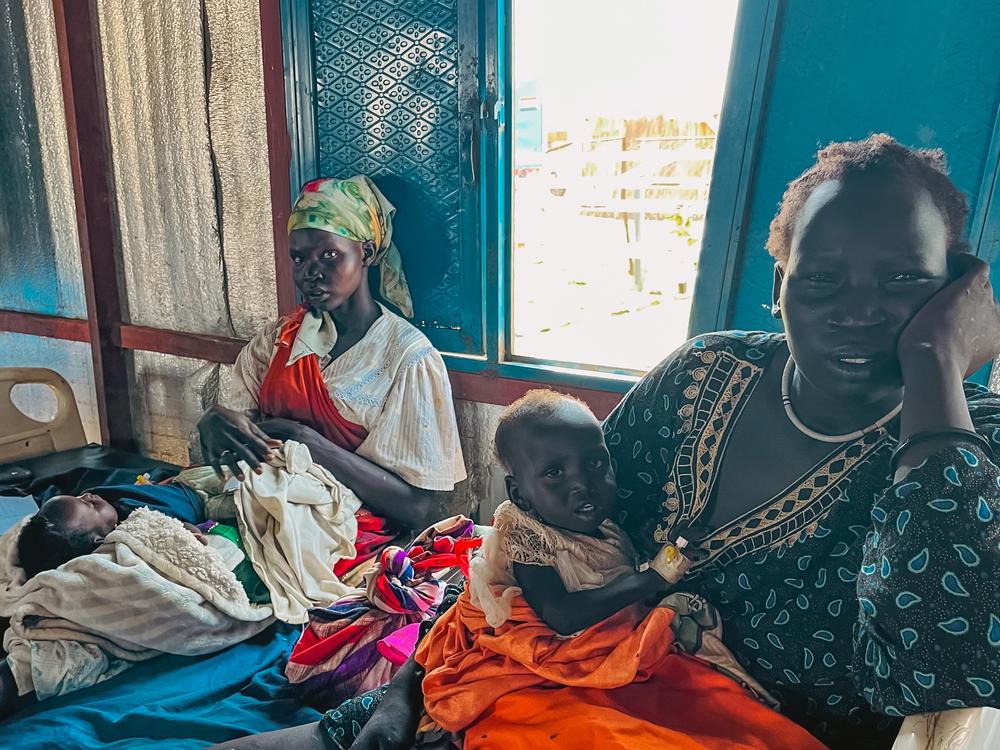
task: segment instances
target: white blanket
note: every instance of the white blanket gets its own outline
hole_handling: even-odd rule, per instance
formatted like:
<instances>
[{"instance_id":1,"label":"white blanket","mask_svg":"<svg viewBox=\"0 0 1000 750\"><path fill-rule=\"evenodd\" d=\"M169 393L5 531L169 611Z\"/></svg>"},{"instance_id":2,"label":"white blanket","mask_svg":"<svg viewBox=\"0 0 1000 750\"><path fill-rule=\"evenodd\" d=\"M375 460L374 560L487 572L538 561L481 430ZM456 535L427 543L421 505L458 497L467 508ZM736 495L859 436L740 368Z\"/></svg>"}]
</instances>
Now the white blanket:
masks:
<instances>
[{"instance_id":1,"label":"white blanket","mask_svg":"<svg viewBox=\"0 0 1000 750\"><path fill-rule=\"evenodd\" d=\"M120 524L96 552L70 561L56 570L43 572L28 581L16 563L16 540L24 521L0 537L0 616L12 618L3 640L20 695L34 690L39 699L67 693L109 678L136 662L164 653L195 655L216 651L249 638L266 627L273 619L271 607L250 604L242 587L216 550L201 544L179 521L142 507Z\"/></svg>"},{"instance_id":2,"label":"white blanket","mask_svg":"<svg viewBox=\"0 0 1000 750\"><path fill-rule=\"evenodd\" d=\"M354 589L337 579L332 570L337 561L356 557L354 542L358 533L355 515L362 503L351 490L334 478L330 472L313 462L307 446L294 441L286 441L271 464L262 466L262 475L247 471L234 496L242 542L255 569L270 591L275 616L282 621L297 624L307 622L307 608L328 605Z\"/></svg>"}]
</instances>

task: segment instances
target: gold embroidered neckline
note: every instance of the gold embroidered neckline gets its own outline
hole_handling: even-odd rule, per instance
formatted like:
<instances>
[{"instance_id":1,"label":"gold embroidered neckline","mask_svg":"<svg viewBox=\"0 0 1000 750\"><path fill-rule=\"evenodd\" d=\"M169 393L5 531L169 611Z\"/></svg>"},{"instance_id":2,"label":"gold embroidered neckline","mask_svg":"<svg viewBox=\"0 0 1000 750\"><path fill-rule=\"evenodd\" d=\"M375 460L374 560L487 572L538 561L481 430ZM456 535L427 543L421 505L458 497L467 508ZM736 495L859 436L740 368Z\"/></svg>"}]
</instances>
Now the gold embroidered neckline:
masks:
<instances>
[{"instance_id":1,"label":"gold embroidered neckline","mask_svg":"<svg viewBox=\"0 0 1000 750\"><path fill-rule=\"evenodd\" d=\"M714 490L718 474L717 469L728 441L729 431L759 383L764 368L728 353L705 350L696 354L702 365L689 372L693 381L684 391L685 400L677 411L683 422L679 432L687 433L675 457L669 481L665 485L664 516L654 535L656 542L666 542L666 531L679 523L691 523L703 515ZM714 562L728 562L766 547L775 548L815 532L818 522L840 496L842 482L852 469L881 447L888 434L883 428L846 445L838 446L782 491L724 525L694 545L708 552L708 557L695 566L700 569Z\"/></svg>"}]
</instances>

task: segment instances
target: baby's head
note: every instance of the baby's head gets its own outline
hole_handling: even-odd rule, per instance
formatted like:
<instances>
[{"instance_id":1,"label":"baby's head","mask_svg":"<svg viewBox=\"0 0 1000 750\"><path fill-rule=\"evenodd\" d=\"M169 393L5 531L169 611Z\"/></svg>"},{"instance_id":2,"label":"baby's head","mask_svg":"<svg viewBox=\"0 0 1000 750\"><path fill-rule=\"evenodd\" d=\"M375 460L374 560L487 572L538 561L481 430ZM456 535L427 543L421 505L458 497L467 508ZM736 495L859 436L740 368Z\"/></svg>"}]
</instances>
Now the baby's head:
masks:
<instances>
[{"instance_id":1,"label":"baby's head","mask_svg":"<svg viewBox=\"0 0 1000 750\"><path fill-rule=\"evenodd\" d=\"M507 472L506 481L508 497L520 509L533 512L547 525L581 533L593 533L611 513L615 503L617 488L601 425L587 406L575 398L547 390L532 390L506 408L501 415L495 438L496 455Z\"/></svg>"},{"instance_id":2,"label":"baby's head","mask_svg":"<svg viewBox=\"0 0 1000 750\"><path fill-rule=\"evenodd\" d=\"M25 526L18 538L17 549L18 562L30 579L42 571L56 568L72 559L93 552L100 544L108 533L118 525L119 517L115 507L99 496L89 493L80 496L60 495L47 500Z\"/></svg>"}]
</instances>

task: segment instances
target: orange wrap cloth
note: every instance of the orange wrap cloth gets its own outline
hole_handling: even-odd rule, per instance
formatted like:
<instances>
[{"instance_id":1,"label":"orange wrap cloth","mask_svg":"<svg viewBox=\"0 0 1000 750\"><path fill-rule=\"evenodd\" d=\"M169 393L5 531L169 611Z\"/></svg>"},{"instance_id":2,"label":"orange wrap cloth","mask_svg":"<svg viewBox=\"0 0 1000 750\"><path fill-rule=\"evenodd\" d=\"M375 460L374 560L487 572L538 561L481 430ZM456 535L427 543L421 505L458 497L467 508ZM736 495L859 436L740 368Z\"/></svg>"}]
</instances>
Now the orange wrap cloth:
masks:
<instances>
[{"instance_id":1,"label":"orange wrap cloth","mask_svg":"<svg viewBox=\"0 0 1000 750\"><path fill-rule=\"evenodd\" d=\"M426 713L445 730L464 733L464 750L535 750L547 748L668 748L675 750L823 750L824 746L803 729L762 704L738 684L700 660L673 651L672 610L660 606L643 617L644 609L636 604L570 638L561 637L537 617L522 597L513 598L511 619L494 631L465 592L420 643L415 657L426 671L423 686Z\"/></svg>"}]
</instances>

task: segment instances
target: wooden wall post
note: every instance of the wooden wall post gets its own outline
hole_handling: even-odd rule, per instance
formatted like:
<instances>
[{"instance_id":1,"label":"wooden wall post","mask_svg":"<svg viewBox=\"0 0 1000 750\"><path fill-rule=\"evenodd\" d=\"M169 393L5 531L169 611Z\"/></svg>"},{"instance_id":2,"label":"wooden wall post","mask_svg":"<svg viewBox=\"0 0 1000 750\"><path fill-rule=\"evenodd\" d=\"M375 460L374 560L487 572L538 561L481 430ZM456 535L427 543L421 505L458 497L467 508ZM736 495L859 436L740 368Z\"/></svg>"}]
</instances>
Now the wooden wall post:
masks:
<instances>
[{"instance_id":1,"label":"wooden wall post","mask_svg":"<svg viewBox=\"0 0 1000 750\"><path fill-rule=\"evenodd\" d=\"M119 275L121 247L97 6L97 0L53 0L54 15L67 125L94 369L94 378L103 443L123 450L136 450L129 385L127 355L115 342L115 334L125 315Z\"/></svg>"}]
</instances>

